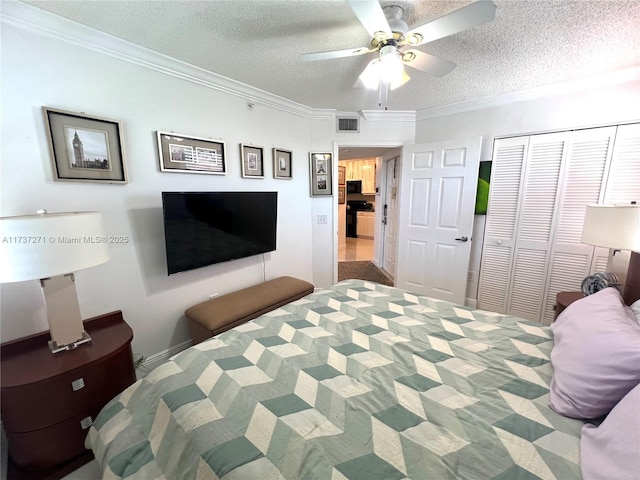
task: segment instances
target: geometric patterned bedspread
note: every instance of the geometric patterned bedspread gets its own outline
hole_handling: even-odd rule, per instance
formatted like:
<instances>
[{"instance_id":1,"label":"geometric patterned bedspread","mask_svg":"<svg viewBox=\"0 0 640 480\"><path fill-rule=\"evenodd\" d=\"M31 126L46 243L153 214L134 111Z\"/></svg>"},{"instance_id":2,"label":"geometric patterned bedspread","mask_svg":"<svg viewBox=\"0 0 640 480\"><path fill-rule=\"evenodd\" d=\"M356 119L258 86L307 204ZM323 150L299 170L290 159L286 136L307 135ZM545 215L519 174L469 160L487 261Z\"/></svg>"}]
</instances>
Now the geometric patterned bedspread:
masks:
<instances>
[{"instance_id":1,"label":"geometric patterned bedspread","mask_svg":"<svg viewBox=\"0 0 640 480\"><path fill-rule=\"evenodd\" d=\"M124 391L104 408L91 427L87 440L107 479L321 479L325 480L354 479L574 479L581 478L579 464L579 434L583 423L557 415L548 406L548 387L551 377L550 351L553 343L548 328L518 318L479 311L366 281L347 280L298 300L182 352Z\"/></svg>"}]
</instances>

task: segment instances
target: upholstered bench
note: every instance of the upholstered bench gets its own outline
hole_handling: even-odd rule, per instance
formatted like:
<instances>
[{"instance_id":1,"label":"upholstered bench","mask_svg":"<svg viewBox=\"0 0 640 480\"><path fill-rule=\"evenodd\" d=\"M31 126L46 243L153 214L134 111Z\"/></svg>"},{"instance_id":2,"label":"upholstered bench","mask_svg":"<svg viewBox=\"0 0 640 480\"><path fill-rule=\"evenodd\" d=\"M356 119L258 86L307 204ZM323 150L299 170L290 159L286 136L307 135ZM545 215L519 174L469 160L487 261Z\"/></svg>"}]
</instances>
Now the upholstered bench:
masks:
<instances>
[{"instance_id":1,"label":"upholstered bench","mask_svg":"<svg viewBox=\"0 0 640 480\"><path fill-rule=\"evenodd\" d=\"M314 291L314 285L303 280L287 276L283 276L244 289L220 296L195 305L186 310L185 314L189 323L192 339L194 345L225 331L309 294Z\"/></svg>"}]
</instances>

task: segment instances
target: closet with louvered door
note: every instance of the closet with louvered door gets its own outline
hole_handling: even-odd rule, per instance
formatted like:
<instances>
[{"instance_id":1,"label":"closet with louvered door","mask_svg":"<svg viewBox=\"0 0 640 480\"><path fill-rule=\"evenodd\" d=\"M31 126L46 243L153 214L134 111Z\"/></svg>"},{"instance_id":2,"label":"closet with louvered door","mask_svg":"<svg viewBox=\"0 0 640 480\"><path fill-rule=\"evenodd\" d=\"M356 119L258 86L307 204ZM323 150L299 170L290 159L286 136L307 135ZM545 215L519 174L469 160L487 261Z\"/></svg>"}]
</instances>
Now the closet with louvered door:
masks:
<instances>
[{"instance_id":1,"label":"closet with louvered door","mask_svg":"<svg viewBox=\"0 0 640 480\"><path fill-rule=\"evenodd\" d=\"M568 149L558 187L560 194L557 205L556 224L550 255L548 281L544 301L544 309L540 318L531 318L549 325L553 320L557 293L561 291L572 291L579 290L582 281L592 270L595 247L581 243L581 238L586 204L602 203L604 190L602 186L606 179L605 173L609 170L616 131L616 127L599 128L569 132ZM605 267L608 251L605 249Z\"/></svg>"},{"instance_id":2,"label":"closet with louvered door","mask_svg":"<svg viewBox=\"0 0 640 480\"><path fill-rule=\"evenodd\" d=\"M507 313L529 319L539 319L541 307L544 297L553 232L555 210L560 197L558 189L561 168L567 149L568 138L564 132L530 136L528 153L524 166L523 178L521 184L518 221L516 225L516 234L513 265L510 289L507 299Z\"/></svg>"},{"instance_id":3,"label":"closet with louvered door","mask_svg":"<svg viewBox=\"0 0 640 480\"><path fill-rule=\"evenodd\" d=\"M640 196L640 132L638 124L633 124L510 138L495 140L490 194L479 282L478 308L514 315L549 324L552 320L556 294L560 291L579 289L582 279L594 271L603 271L602 260L606 263L607 251L580 243L585 205L594 203L628 202Z\"/></svg>"},{"instance_id":4,"label":"closet with louvered door","mask_svg":"<svg viewBox=\"0 0 640 480\"><path fill-rule=\"evenodd\" d=\"M528 137L495 139L494 147L490 193L490 205L491 215L487 215L479 281L478 307L486 310L505 313L506 309L507 293L509 289L512 265L516 223L517 221L520 186L524 161L527 155Z\"/></svg>"}]
</instances>

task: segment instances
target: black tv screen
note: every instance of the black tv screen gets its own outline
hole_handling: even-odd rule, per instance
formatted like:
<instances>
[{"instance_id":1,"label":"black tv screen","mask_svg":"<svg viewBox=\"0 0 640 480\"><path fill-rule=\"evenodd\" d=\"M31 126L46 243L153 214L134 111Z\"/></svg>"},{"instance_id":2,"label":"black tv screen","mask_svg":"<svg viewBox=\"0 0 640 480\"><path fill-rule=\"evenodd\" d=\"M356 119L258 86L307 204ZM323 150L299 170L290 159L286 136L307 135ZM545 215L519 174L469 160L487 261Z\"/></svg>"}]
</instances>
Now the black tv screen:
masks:
<instances>
[{"instance_id":1,"label":"black tv screen","mask_svg":"<svg viewBox=\"0 0 640 480\"><path fill-rule=\"evenodd\" d=\"M167 265L169 275L180 272L218 263L265 253L276 250L277 210L277 192L163 192L162 197Z\"/></svg>"}]
</instances>

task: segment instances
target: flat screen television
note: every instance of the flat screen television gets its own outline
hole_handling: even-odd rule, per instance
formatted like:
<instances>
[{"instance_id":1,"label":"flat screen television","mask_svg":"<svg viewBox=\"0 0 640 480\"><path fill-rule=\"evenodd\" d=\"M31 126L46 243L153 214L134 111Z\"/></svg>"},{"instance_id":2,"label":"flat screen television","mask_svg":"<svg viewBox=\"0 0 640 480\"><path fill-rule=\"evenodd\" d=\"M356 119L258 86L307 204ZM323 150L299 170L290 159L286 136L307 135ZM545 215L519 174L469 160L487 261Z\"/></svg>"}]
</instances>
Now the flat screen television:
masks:
<instances>
[{"instance_id":1,"label":"flat screen television","mask_svg":"<svg viewBox=\"0 0 640 480\"><path fill-rule=\"evenodd\" d=\"M252 256L276 250L277 212L277 192L162 192L162 198L166 252L168 275L209 265Z\"/></svg>"}]
</instances>

